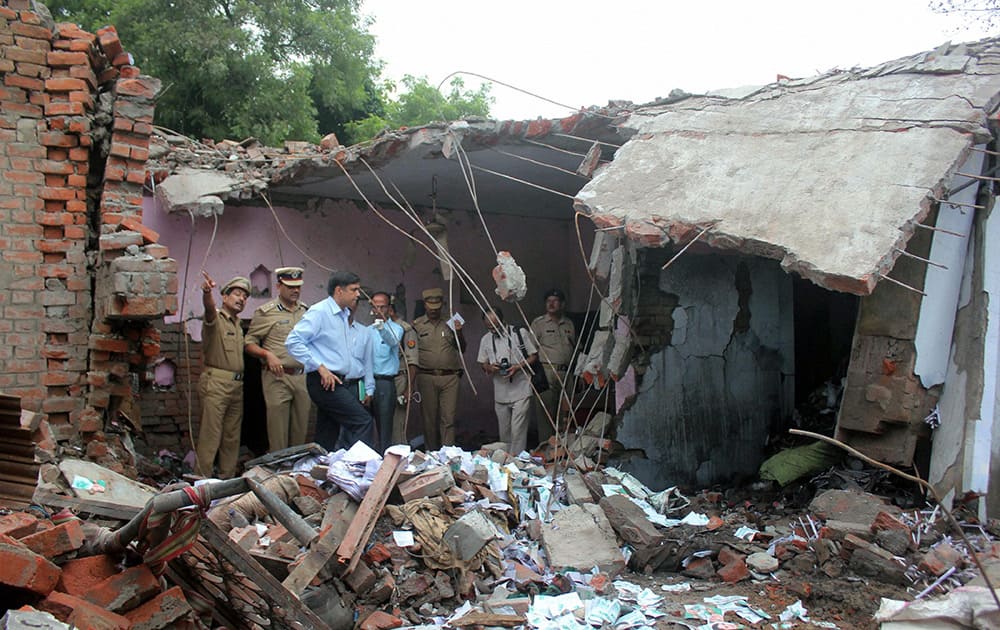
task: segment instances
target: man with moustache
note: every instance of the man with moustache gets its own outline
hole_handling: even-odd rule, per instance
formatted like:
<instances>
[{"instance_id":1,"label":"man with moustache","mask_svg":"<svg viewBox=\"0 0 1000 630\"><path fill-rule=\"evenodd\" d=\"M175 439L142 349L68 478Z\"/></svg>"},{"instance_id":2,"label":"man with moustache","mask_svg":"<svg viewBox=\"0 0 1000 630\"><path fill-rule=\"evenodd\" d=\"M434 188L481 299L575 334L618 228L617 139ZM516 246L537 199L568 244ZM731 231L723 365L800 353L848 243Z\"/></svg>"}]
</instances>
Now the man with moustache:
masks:
<instances>
[{"instance_id":1,"label":"man with moustache","mask_svg":"<svg viewBox=\"0 0 1000 630\"><path fill-rule=\"evenodd\" d=\"M418 358L417 387L420 394L424 425L425 448L429 451L437 450L443 445L455 445L455 414L457 406L459 384L463 373L461 355L465 351L466 345L461 324L455 322L454 332L442 318L443 290L439 288L423 290L422 295L426 314L414 320L412 325L417 334Z\"/></svg>"},{"instance_id":2,"label":"man with moustache","mask_svg":"<svg viewBox=\"0 0 1000 630\"><path fill-rule=\"evenodd\" d=\"M234 277L221 288L222 308L217 310L212 291L217 285L208 273L203 270L203 308L202 347L204 366L198 383L202 409L198 441L196 446L197 474L211 478L216 458L218 456L219 477L225 479L236 476L243 410L244 337L239 317L250 294L250 281L244 277Z\"/></svg>"},{"instance_id":3,"label":"man with moustache","mask_svg":"<svg viewBox=\"0 0 1000 630\"><path fill-rule=\"evenodd\" d=\"M311 402L306 386L306 378L302 364L289 356L285 343L288 334L304 315L308 307L299 301L303 280L303 269L298 267L285 267L275 269L277 298L257 308L245 338L246 352L262 361L262 388L266 406L268 443L270 452L305 443Z\"/></svg>"},{"instance_id":4,"label":"man with moustache","mask_svg":"<svg viewBox=\"0 0 1000 630\"><path fill-rule=\"evenodd\" d=\"M289 355L305 367L307 392L317 407L316 441L330 451L351 446L360 440L373 447L373 419L359 398L360 384L364 387L364 402L368 403L375 390L373 371L370 333L364 326L353 326L351 315L357 304L361 292L360 279L355 273L347 271L335 271L331 275L327 285L328 298L310 307L288 335L286 345Z\"/></svg>"}]
</instances>

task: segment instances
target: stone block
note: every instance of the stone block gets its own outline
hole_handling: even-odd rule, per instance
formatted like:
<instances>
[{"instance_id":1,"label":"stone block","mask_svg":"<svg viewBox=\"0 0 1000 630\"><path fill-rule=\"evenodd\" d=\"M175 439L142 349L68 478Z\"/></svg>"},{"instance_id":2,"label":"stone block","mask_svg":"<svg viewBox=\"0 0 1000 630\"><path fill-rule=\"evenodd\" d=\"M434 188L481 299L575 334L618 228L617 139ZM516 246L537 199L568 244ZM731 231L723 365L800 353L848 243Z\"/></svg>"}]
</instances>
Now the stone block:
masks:
<instances>
[{"instance_id":1,"label":"stone block","mask_svg":"<svg viewBox=\"0 0 1000 630\"><path fill-rule=\"evenodd\" d=\"M399 491L404 501L433 496L445 492L456 484L450 468L442 466L430 470L398 484Z\"/></svg>"},{"instance_id":2,"label":"stone block","mask_svg":"<svg viewBox=\"0 0 1000 630\"><path fill-rule=\"evenodd\" d=\"M542 543L554 571L573 568L586 572L596 566L601 571L614 578L625 569L625 560L618 547L617 540L599 525L597 519L580 506L572 505L559 511L550 523L542 525Z\"/></svg>"}]
</instances>

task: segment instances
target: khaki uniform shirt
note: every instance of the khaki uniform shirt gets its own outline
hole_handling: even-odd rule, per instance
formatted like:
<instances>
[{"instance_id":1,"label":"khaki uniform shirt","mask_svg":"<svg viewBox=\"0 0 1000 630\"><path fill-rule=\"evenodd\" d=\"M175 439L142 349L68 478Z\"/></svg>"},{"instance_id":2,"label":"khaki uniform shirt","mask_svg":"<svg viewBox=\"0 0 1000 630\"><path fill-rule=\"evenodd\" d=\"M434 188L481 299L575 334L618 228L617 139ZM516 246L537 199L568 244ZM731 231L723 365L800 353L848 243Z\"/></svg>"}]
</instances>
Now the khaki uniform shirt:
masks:
<instances>
[{"instance_id":1,"label":"khaki uniform shirt","mask_svg":"<svg viewBox=\"0 0 1000 630\"><path fill-rule=\"evenodd\" d=\"M244 335L238 316L229 316L226 311L219 309L215 321L203 323L202 339L203 347L203 357L205 366L240 373L244 372Z\"/></svg>"},{"instance_id":2,"label":"khaki uniform shirt","mask_svg":"<svg viewBox=\"0 0 1000 630\"><path fill-rule=\"evenodd\" d=\"M407 365L418 365L419 358L418 345L418 336L413 326L401 319L393 321L401 326L404 330L401 349L401 358L400 371L405 373Z\"/></svg>"},{"instance_id":3,"label":"khaki uniform shirt","mask_svg":"<svg viewBox=\"0 0 1000 630\"><path fill-rule=\"evenodd\" d=\"M555 364L559 366L568 366L572 359L576 341L574 325L571 320L564 316L557 322L550 320L547 315L542 315L532 320L531 329L539 342L539 352L538 360L544 364Z\"/></svg>"},{"instance_id":4,"label":"khaki uniform shirt","mask_svg":"<svg viewBox=\"0 0 1000 630\"><path fill-rule=\"evenodd\" d=\"M418 364L421 369L442 370L462 370L462 364L455 332L447 326L445 317L433 322L425 316L421 316L414 321L412 325L417 335L418 359Z\"/></svg>"},{"instance_id":5,"label":"khaki uniform shirt","mask_svg":"<svg viewBox=\"0 0 1000 630\"><path fill-rule=\"evenodd\" d=\"M277 299L258 307L255 311L245 339L245 344L255 344L274 354L286 368L302 368L301 364L289 355L285 343L286 338L294 326L302 317L308 309L306 305L300 302L292 309L288 309Z\"/></svg>"}]
</instances>

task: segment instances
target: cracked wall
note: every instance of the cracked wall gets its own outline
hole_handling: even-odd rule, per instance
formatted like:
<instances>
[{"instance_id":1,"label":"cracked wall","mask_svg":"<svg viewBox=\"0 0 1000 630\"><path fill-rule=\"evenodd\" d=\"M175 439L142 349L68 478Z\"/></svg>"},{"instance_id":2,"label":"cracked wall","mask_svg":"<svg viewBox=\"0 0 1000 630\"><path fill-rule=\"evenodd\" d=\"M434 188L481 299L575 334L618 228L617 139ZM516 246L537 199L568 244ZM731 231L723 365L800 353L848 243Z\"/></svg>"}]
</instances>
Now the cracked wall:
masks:
<instances>
[{"instance_id":1,"label":"cracked wall","mask_svg":"<svg viewBox=\"0 0 1000 630\"><path fill-rule=\"evenodd\" d=\"M637 321L638 343L646 342L647 353L639 355L635 364L644 375L633 405L624 413L616 438L627 446L643 445L647 459L634 458L620 465L654 488L677 484L707 485L757 472L767 437L773 425L790 415L794 399L794 337L791 277L782 272L777 262L758 258L727 255L684 255L662 273L658 270L663 261L645 250Z\"/></svg>"}]
</instances>

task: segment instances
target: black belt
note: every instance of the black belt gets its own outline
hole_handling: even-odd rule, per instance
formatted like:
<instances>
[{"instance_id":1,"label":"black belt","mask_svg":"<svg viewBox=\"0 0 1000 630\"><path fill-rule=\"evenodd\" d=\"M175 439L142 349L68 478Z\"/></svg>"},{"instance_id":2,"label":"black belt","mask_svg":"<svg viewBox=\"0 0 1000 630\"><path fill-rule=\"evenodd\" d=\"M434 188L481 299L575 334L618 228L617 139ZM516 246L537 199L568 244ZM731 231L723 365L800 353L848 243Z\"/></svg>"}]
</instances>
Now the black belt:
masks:
<instances>
[{"instance_id":1,"label":"black belt","mask_svg":"<svg viewBox=\"0 0 1000 630\"><path fill-rule=\"evenodd\" d=\"M334 377L335 375L341 381L341 385L346 386L350 386L356 384L362 380L361 378L348 379L343 375L334 373Z\"/></svg>"},{"instance_id":2,"label":"black belt","mask_svg":"<svg viewBox=\"0 0 1000 630\"><path fill-rule=\"evenodd\" d=\"M381 375L377 374L373 376L377 380L394 380L396 377L396 375Z\"/></svg>"}]
</instances>

